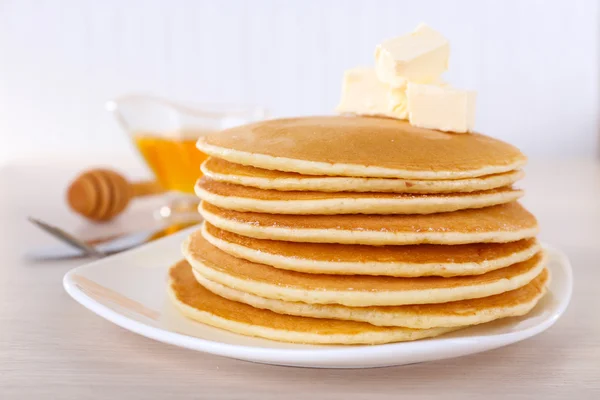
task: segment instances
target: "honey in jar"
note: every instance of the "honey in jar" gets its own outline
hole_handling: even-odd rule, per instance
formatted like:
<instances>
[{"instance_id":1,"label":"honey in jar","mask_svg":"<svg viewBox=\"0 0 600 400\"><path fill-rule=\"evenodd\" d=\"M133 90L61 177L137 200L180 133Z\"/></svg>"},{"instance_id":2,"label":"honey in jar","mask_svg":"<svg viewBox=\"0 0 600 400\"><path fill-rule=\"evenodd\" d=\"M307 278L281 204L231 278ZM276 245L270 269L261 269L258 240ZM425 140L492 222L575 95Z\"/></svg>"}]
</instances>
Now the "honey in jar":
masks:
<instances>
[{"instance_id":1,"label":"honey in jar","mask_svg":"<svg viewBox=\"0 0 600 400\"><path fill-rule=\"evenodd\" d=\"M156 216L174 221L197 221L200 217L197 211L198 199L193 193L196 181L201 176L200 165L208 157L196 148L196 143L199 137L236 126L264 119L268 113L263 108L251 106L236 106L211 104L197 105L177 103L155 96L139 94L129 94L106 102L106 108L114 117L131 139L140 154L158 182L168 193L165 197L165 204L156 211Z\"/></svg>"},{"instance_id":2,"label":"honey in jar","mask_svg":"<svg viewBox=\"0 0 600 400\"><path fill-rule=\"evenodd\" d=\"M159 135L151 132L138 132L133 135L134 141L140 153L162 187L168 191L174 191L193 194L195 183L201 174L200 165L208 156L199 151L196 147L196 142L199 137L211 132L195 130L193 131L179 132L168 135L163 134Z\"/></svg>"}]
</instances>

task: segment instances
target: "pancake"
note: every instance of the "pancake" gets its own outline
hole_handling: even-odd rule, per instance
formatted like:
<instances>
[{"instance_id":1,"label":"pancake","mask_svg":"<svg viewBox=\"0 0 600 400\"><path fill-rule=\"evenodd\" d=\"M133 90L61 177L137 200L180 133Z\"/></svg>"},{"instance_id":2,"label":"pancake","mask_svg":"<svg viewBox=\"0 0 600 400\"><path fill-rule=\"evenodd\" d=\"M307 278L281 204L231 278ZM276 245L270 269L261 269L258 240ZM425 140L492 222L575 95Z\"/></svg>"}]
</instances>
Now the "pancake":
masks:
<instances>
[{"instance_id":1,"label":"pancake","mask_svg":"<svg viewBox=\"0 0 600 400\"><path fill-rule=\"evenodd\" d=\"M527 159L517 148L499 140L479 134L459 135L411 126L407 121L379 118L331 116L327 117L311 117L268 120L229 129L201 137L196 146L206 154L235 163L269 169L315 175L416 179L456 179L476 177L512 171L524 165Z\"/></svg>"},{"instance_id":2,"label":"pancake","mask_svg":"<svg viewBox=\"0 0 600 400\"><path fill-rule=\"evenodd\" d=\"M320 215L343 214L427 214L486 207L515 201L523 195L523 191L507 187L478 192L445 194L369 193L341 192L337 193L325 192L307 192L267 190L220 182L202 176L198 181L195 187L196 194L204 200L219 207L239 211L261 212L275 214L316 214Z\"/></svg>"},{"instance_id":3,"label":"pancake","mask_svg":"<svg viewBox=\"0 0 600 400\"><path fill-rule=\"evenodd\" d=\"M192 238L200 234L212 245L233 256L283 269L316 274L363 275L379 275L403 277L475 275L506 267L529 259L541 249L536 239L525 239L517 242L501 243L478 243L452 246L434 245L378 246L287 242L250 238L222 230L204 222L200 231L191 234Z\"/></svg>"},{"instance_id":4,"label":"pancake","mask_svg":"<svg viewBox=\"0 0 600 400\"><path fill-rule=\"evenodd\" d=\"M363 307L348 307L337 305L310 304L298 302L288 302L260 297L231 288L209 280L194 271L193 272L198 282L212 292L227 299L247 304L256 308L271 310L278 313L308 317L360 321L379 326L398 326L416 329L425 329L439 327L457 327L484 323L502 318L525 315L534 307L544 294L549 280L549 271L545 268L536 278L523 287L497 295L475 299L429 305L383 306Z\"/></svg>"},{"instance_id":5,"label":"pancake","mask_svg":"<svg viewBox=\"0 0 600 400\"><path fill-rule=\"evenodd\" d=\"M212 293L197 282L189 265L184 260L171 267L168 293L172 302L184 316L206 324L240 334L287 342L319 344L375 344L415 340L436 336L458 329L456 328L435 328L422 330L397 327L380 327L362 322L309 318L279 314L268 310L255 308L245 304L229 300Z\"/></svg>"},{"instance_id":6,"label":"pancake","mask_svg":"<svg viewBox=\"0 0 600 400\"><path fill-rule=\"evenodd\" d=\"M202 201L198 209L205 220L217 227L227 231L254 238L302 242L383 245L432 244L458 244L491 242L502 243L521 240L535 236L539 230L535 217L516 202L479 209L464 210L447 213L420 215L279 215L262 213L242 212L223 209Z\"/></svg>"},{"instance_id":7,"label":"pancake","mask_svg":"<svg viewBox=\"0 0 600 400\"><path fill-rule=\"evenodd\" d=\"M470 192L488 190L511 185L523 177L525 173L521 170L517 170L474 178L451 180L415 180L380 178L369 178L326 176L314 176L259 168L232 163L218 158L211 157L202 164L201 169L204 176L217 181L268 190L291 191L345 192L349 191L356 192L423 193L449 193Z\"/></svg>"},{"instance_id":8,"label":"pancake","mask_svg":"<svg viewBox=\"0 0 600 400\"><path fill-rule=\"evenodd\" d=\"M297 301L314 304L340 304L348 306L394 305L439 303L490 296L519 288L534 279L544 269L545 259L544 253L540 252L527 261L481 275L444 278L440 277L400 278L395 277L351 275L342 277L338 275L316 274L309 274L279 269L234 257L213 246L200 235L192 235L183 242L182 250L185 257L195 271L211 281L262 297L288 301Z\"/></svg>"}]
</instances>

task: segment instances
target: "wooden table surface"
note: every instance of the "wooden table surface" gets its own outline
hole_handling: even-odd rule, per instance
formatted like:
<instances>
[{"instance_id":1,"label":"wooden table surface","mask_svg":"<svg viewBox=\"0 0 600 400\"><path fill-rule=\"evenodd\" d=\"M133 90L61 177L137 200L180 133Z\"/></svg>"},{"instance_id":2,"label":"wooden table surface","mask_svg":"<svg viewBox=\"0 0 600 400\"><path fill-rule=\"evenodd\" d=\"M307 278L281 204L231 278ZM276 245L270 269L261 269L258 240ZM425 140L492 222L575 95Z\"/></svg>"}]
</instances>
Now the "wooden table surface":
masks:
<instances>
[{"instance_id":1,"label":"wooden table surface","mask_svg":"<svg viewBox=\"0 0 600 400\"><path fill-rule=\"evenodd\" d=\"M590 161L531 161L523 185L527 191L524 202L539 218L542 228L541 239L567 252L574 267L575 285L571 305L561 320L541 335L508 347L467 357L400 367L358 370L319 370L259 365L191 351L152 341L118 327L87 311L64 292L61 282L64 273L85 261L33 262L23 257L27 250L54 243L53 239L26 222L26 215L33 215L82 234L93 235L121 229L132 229L154 223L148 211L156 205L153 201L139 202L116 222L106 226L89 225L67 211L63 201L64 187L75 172L91 163L88 157L27 160L12 163L0 168L0 252L2 259L0 270L0 399L91 398L129 399L180 398L229 399L304 399L308 397L330 399L398 398L402 396L419 399L487 399L509 395L513 398L576 399L600 399L600 248L600 164Z\"/></svg>"}]
</instances>

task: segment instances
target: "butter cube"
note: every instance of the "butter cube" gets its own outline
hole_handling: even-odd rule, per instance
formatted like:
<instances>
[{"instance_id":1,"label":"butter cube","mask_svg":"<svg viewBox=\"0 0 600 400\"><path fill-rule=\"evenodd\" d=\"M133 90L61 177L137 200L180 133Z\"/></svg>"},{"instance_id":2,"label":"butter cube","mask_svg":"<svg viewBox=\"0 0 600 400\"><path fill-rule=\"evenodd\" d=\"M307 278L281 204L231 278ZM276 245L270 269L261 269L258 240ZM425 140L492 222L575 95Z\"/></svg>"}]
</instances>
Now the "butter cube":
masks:
<instances>
[{"instance_id":1,"label":"butter cube","mask_svg":"<svg viewBox=\"0 0 600 400\"><path fill-rule=\"evenodd\" d=\"M341 100L335 111L342 113L350 113L359 115L384 116L403 119L407 119L405 87L401 88L393 88L386 84L379 81L373 68L363 68L359 67L345 71Z\"/></svg>"},{"instance_id":2,"label":"butter cube","mask_svg":"<svg viewBox=\"0 0 600 400\"><path fill-rule=\"evenodd\" d=\"M358 67L345 71L342 90L342 96L339 104L336 109L339 113L353 113L363 115L380 115L387 110L387 95L389 86L382 83L378 80L373 69L369 68Z\"/></svg>"},{"instance_id":3,"label":"butter cube","mask_svg":"<svg viewBox=\"0 0 600 400\"><path fill-rule=\"evenodd\" d=\"M406 92L407 98L407 105L410 124L414 126L458 133L465 133L474 130L476 92L456 89L446 85L442 86L424 84L408 83Z\"/></svg>"},{"instance_id":4,"label":"butter cube","mask_svg":"<svg viewBox=\"0 0 600 400\"><path fill-rule=\"evenodd\" d=\"M388 116L403 119L408 119L407 85L399 87L394 87L390 86L388 93ZM431 84L443 87L445 87L449 85L440 78L438 78Z\"/></svg>"},{"instance_id":5,"label":"butter cube","mask_svg":"<svg viewBox=\"0 0 600 400\"><path fill-rule=\"evenodd\" d=\"M385 115L400 119L408 119L407 96L406 90L406 86L402 87L390 87L388 91L388 114Z\"/></svg>"},{"instance_id":6,"label":"butter cube","mask_svg":"<svg viewBox=\"0 0 600 400\"><path fill-rule=\"evenodd\" d=\"M438 32L424 24L420 24L412 33L387 40L377 46L375 53L376 71L379 80L392 86L399 87L405 86L408 81L420 83L433 83L441 74L448 69L449 53L449 41Z\"/></svg>"}]
</instances>

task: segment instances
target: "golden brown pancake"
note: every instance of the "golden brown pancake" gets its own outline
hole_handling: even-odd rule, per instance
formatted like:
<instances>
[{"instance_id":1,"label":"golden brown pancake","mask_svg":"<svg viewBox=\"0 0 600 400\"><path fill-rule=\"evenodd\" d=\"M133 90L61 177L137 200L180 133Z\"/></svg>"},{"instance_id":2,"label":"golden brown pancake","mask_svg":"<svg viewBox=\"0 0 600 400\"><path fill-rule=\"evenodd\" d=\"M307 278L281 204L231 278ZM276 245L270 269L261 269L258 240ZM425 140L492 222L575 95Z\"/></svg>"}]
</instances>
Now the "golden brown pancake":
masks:
<instances>
[{"instance_id":1,"label":"golden brown pancake","mask_svg":"<svg viewBox=\"0 0 600 400\"><path fill-rule=\"evenodd\" d=\"M538 229L536 218L516 202L480 209L464 210L448 213L417 215L279 215L228 210L217 207L203 201L199 208L200 212L206 221L219 228L242 235L256 238L302 242L382 245L433 244L459 244L485 242L494 242L501 243L515 241L536 236Z\"/></svg>"},{"instance_id":2,"label":"golden brown pancake","mask_svg":"<svg viewBox=\"0 0 600 400\"><path fill-rule=\"evenodd\" d=\"M170 274L169 295L174 305L187 317L203 323L240 334L287 342L323 344L372 344L414 340L440 335L458 329L454 328L413 329L398 327L381 327L362 322L309 318L279 314L271 311L255 308L245 304L229 300L212 293L197 282L189 265L184 260L171 267Z\"/></svg>"},{"instance_id":3,"label":"golden brown pancake","mask_svg":"<svg viewBox=\"0 0 600 400\"><path fill-rule=\"evenodd\" d=\"M288 172L258 168L239 164L231 163L226 160L210 157L201 166L202 173L211 179L221 182L236 184L270 190L295 191L350 192L431 193L449 193L470 192L493 189L511 185L524 176L524 172L520 170L515 170L503 173L473 178L449 180L414 180L387 178L365 178L353 177L304 175L293 172Z\"/></svg>"},{"instance_id":4,"label":"golden brown pancake","mask_svg":"<svg viewBox=\"0 0 600 400\"><path fill-rule=\"evenodd\" d=\"M529 260L507 267L476 276L403 278L380 276L363 276L357 275L345 276L321 274L310 274L284 270L234 257L213 246L200 235L192 235L184 242L182 251L194 270L208 279L233 288L262 297L291 301L322 304L341 304L349 306L392 305L438 303L489 296L518 288L527 284L541 272L545 263L545 257L542 251Z\"/></svg>"},{"instance_id":5,"label":"golden brown pancake","mask_svg":"<svg viewBox=\"0 0 600 400\"><path fill-rule=\"evenodd\" d=\"M251 238L222 230L204 221L202 229L191 234L192 239L200 234L210 243L221 250L233 256L254 262L270 265L277 268L309 273L352 275L380 275L404 277L437 276L477 275L527 260L540 250L540 245L534 238L508 243L477 243L451 246L441 245L376 246L289 242Z\"/></svg>"},{"instance_id":6,"label":"golden brown pancake","mask_svg":"<svg viewBox=\"0 0 600 400\"><path fill-rule=\"evenodd\" d=\"M240 211L262 212L273 214L315 214L319 215L342 214L427 214L485 207L515 201L523 195L523 191L507 187L478 192L462 193L417 194L403 193L325 192L289 191L267 190L215 181L202 176L198 181L195 188L196 194L201 198L218 207Z\"/></svg>"},{"instance_id":7,"label":"golden brown pancake","mask_svg":"<svg viewBox=\"0 0 600 400\"><path fill-rule=\"evenodd\" d=\"M405 121L391 119L332 116L279 119L269 120L233 128L199 138L197 145L200 150L212 156L236 163L267 169L294 172L310 175L327 175L417 179L455 179L482 176L516 170L526 162L525 156L516 148L502 141L479 134L461 135L414 127Z\"/></svg>"},{"instance_id":8,"label":"golden brown pancake","mask_svg":"<svg viewBox=\"0 0 600 400\"><path fill-rule=\"evenodd\" d=\"M399 326L417 329L426 329L436 327L444 327L474 325L492 321L501 318L524 315L530 311L544 294L549 280L549 271L545 268L539 275L528 284L520 288L493 296L438 304L393 306L350 307L327 304L310 304L299 302L289 302L261 297L228 287L209 280L193 271L198 282L212 292L222 297L247 304L257 308L267 309L278 313L316 318L327 318L367 322L379 326Z\"/></svg>"}]
</instances>

